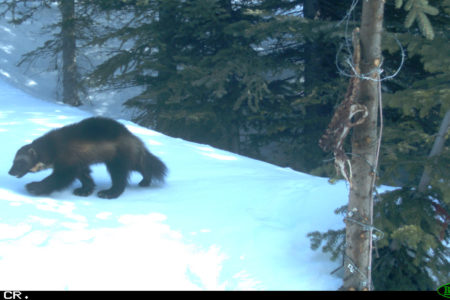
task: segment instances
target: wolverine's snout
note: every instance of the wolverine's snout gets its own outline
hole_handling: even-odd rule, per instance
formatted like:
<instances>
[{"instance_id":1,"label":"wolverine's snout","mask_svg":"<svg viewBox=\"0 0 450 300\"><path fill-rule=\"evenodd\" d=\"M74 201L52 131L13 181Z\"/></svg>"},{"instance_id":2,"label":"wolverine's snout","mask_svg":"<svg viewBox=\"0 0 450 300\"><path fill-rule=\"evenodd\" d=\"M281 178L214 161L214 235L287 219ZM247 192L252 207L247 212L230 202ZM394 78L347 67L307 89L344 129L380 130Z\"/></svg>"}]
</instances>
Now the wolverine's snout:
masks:
<instances>
[{"instance_id":1,"label":"wolverine's snout","mask_svg":"<svg viewBox=\"0 0 450 300\"><path fill-rule=\"evenodd\" d=\"M27 160L19 159L15 159L13 165L9 171L8 174L15 177L20 178L22 177L29 172L28 164Z\"/></svg>"},{"instance_id":2,"label":"wolverine's snout","mask_svg":"<svg viewBox=\"0 0 450 300\"><path fill-rule=\"evenodd\" d=\"M13 168L12 167L8 173L9 175L14 176L18 178L20 178L24 176L27 172L21 172L18 170L16 170Z\"/></svg>"}]
</instances>

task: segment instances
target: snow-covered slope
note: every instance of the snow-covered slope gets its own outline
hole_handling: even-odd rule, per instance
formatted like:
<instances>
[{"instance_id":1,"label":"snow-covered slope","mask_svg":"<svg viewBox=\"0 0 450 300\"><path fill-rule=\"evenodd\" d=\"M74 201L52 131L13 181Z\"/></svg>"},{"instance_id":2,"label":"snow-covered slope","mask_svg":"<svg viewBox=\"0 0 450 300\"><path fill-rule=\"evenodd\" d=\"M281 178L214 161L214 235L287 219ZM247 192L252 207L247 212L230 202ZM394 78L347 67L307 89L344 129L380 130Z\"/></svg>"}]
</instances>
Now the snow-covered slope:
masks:
<instances>
[{"instance_id":1,"label":"snow-covered slope","mask_svg":"<svg viewBox=\"0 0 450 300\"><path fill-rule=\"evenodd\" d=\"M72 190L78 183L64 191L54 193L47 197L32 197L23 188L26 183L44 178L50 171L44 171L17 179L7 174L17 149L52 129L81 120L90 114L74 108L36 99L0 80L0 140L1 144L0 207L0 290L23 289L84 289L108 290L121 289L205 289L324 290L339 288L342 279L329 274L340 264L330 262L328 257L319 251L312 251L306 234L311 231L343 228L342 219L332 211L347 201L347 188L343 182L331 186L326 180L275 166L203 145L172 138L126 121L122 121L129 129L143 140L152 152L166 163L170 171L166 184L145 188L138 187L139 174L133 175L125 192L120 198L113 200L100 199L94 194L86 199L72 195ZM99 164L93 168L93 177L97 185L96 191L109 186L110 180L105 167Z\"/></svg>"},{"instance_id":2,"label":"snow-covered slope","mask_svg":"<svg viewBox=\"0 0 450 300\"><path fill-rule=\"evenodd\" d=\"M58 93L58 76L55 70L47 71L54 58L42 59L31 65L16 66L22 54L41 46L50 37L50 33L42 33L40 29L58 18L58 12L53 9L40 11L35 19L18 26L10 25L5 17L0 21L0 168L0 249L0 290L25 289L50 290L178 289L201 289L324 290L339 288L342 279L329 274L340 265L330 262L328 257L319 251L312 251L306 234L311 231L343 228L343 220L332 211L347 202L347 188L343 182L331 186L326 179L314 177L209 147L172 138L125 121L121 121L145 142L151 151L165 162L170 170L166 184L143 188L138 187L139 175L132 176L128 187L120 198L113 200L100 199L94 194L86 199L72 195L72 191L79 183L64 191L55 193L47 197L31 197L23 186L29 182L43 179L50 171L27 175L19 180L7 174L17 149L52 129L78 121L93 114L126 119L130 112L123 112L118 102L128 98L134 91L89 92L91 99L81 110L54 103ZM97 185L96 191L109 186L110 180L105 167L100 165L93 168L93 177Z\"/></svg>"}]
</instances>

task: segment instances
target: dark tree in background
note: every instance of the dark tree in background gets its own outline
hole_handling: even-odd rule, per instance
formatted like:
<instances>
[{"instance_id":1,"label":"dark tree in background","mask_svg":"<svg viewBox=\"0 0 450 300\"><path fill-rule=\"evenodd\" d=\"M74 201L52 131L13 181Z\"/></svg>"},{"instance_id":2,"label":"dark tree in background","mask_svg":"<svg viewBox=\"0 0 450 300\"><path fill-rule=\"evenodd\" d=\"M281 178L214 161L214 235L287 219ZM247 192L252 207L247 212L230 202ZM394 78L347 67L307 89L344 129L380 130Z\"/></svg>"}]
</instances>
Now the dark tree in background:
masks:
<instances>
[{"instance_id":1,"label":"dark tree in background","mask_svg":"<svg viewBox=\"0 0 450 300\"><path fill-rule=\"evenodd\" d=\"M78 76L76 60L76 51L75 18L75 0L65 0L60 2L59 6L60 8L62 19L61 27L62 49L62 72L63 94L63 102L70 105L75 106L82 105L78 95Z\"/></svg>"},{"instance_id":2,"label":"dark tree in background","mask_svg":"<svg viewBox=\"0 0 450 300\"><path fill-rule=\"evenodd\" d=\"M308 39L304 46L304 68L305 94L307 95L311 94L314 88L316 83L320 78L322 73L321 62L320 48L321 44L320 41ZM305 0L303 4L303 11L304 17L310 20L319 19L319 0Z\"/></svg>"},{"instance_id":3,"label":"dark tree in background","mask_svg":"<svg viewBox=\"0 0 450 300\"><path fill-rule=\"evenodd\" d=\"M140 108L141 113L137 121L171 135L242 153L250 146L246 140L256 133L267 134L268 130L269 114L277 114L281 117L276 122L284 122L281 110L289 111L296 93L295 86L299 84L299 70L282 55L291 49L287 44L297 33L291 25L294 19L282 22L268 12L269 3L256 3L252 1L172 1L151 1L137 5L132 22L114 32L108 32L109 37L126 39L133 44L130 49L118 51L96 69L90 77L95 85L114 84L120 86L139 85L144 91L126 102L127 106ZM92 41L100 45L106 40L101 37ZM273 44L269 43L268 34L273 36ZM286 128L286 124L277 125ZM120 68L126 71L119 73Z\"/></svg>"},{"instance_id":4,"label":"dark tree in background","mask_svg":"<svg viewBox=\"0 0 450 300\"><path fill-rule=\"evenodd\" d=\"M60 67L61 71L62 85L62 101L67 104L74 106L78 106L82 104L79 98L80 87L79 76L76 59L77 55L77 44L76 46L77 32L75 10L75 0L54 1L50 0L34 1L17 0L13 1L0 1L0 15L4 16L8 15L11 19L12 24L20 24L27 20L32 20L35 13L44 9L51 9L54 3L59 7L60 16L55 16L56 22L49 26L59 28L54 34L54 38L45 42L43 45L32 51L24 54L22 60L17 64L19 65L27 63L31 64L35 61L43 58L54 62L56 68ZM53 64L49 64L48 71L54 68ZM58 67L59 56L62 56L62 61Z\"/></svg>"}]
</instances>

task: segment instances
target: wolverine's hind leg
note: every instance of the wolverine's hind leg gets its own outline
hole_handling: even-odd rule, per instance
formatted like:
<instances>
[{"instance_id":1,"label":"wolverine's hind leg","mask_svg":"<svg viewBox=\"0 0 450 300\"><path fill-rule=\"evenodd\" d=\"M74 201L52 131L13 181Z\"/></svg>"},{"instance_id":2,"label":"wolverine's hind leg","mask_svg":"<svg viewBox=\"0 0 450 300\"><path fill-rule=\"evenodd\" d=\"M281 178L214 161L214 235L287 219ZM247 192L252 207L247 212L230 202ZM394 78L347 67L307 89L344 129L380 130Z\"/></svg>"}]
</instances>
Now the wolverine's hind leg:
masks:
<instances>
[{"instance_id":1,"label":"wolverine's hind leg","mask_svg":"<svg viewBox=\"0 0 450 300\"><path fill-rule=\"evenodd\" d=\"M144 151L139 162L135 167L135 170L142 174L143 179L139 182L139 186L143 187L147 187L151 185L152 179L151 164L149 160L149 153L145 152Z\"/></svg>"},{"instance_id":2,"label":"wolverine's hind leg","mask_svg":"<svg viewBox=\"0 0 450 300\"><path fill-rule=\"evenodd\" d=\"M150 186L152 179L151 172L146 169L140 168L137 171L141 173L143 177L141 181L139 182L139 186L143 187L147 187Z\"/></svg>"},{"instance_id":3,"label":"wolverine's hind leg","mask_svg":"<svg viewBox=\"0 0 450 300\"><path fill-rule=\"evenodd\" d=\"M139 182L139 186L143 187L147 187L150 186L152 179L151 171L148 170L145 166L141 165L134 167L135 172L136 171L139 172L142 176L143 177L141 181Z\"/></svg>"},{"instance_id":4,"label":"wolverine's hind leg","mask_svg":"<svg viewBox=\"0 0 450 300\"><path fill-rule=\"evenodd\" d=\"M90 175L91 171L89 167L82 167L77 175L77 177L82 185L82 186L74 190L73 193L74 194L78 196L89 196L93 192L95 185L94 181Z\"/></svg>"},{"instance_id":5,"label":"wolverine's hind leg","mask_svg":"<svg viewBox=\"0 0 450 300\"><path fill-rule=\"evenodd\" d=\"M102 198L110 199L119 197L123 192L126 186L129 171L124 162L118 158L114 160L106 163L107 169L110 174L112 182L112 185L110 189L99 191L97 195Z\"/></svg>"},{"instance_id":6,"label":"wolverine's hind leg","mask_svg":"<svg viewBox=\"0 0 450 300\"><path fill-rule=\"evenodd\" d=\"M144 175L142 176L144 176L142 180L140 181L138 185L142 187L146 187L150 186L151 182L151 177L147 177Z\"/></svg>"}]
</instances>

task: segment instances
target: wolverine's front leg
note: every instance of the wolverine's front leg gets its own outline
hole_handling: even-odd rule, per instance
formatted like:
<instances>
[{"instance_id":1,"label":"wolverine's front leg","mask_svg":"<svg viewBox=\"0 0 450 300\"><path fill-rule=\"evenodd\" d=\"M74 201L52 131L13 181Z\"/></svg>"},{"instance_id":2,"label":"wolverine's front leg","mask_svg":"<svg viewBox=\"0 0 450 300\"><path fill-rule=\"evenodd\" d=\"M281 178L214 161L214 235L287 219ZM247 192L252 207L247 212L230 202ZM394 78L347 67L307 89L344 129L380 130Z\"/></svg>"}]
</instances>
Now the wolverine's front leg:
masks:
<instances>
[{"instance_id":1,"label":"wolverine's front leg","mask_svg":"<svg viewBox=\"0 0 450 300\"><path fill-rule=\"evenodd\" d=\"M53 173L41 181L39 182L32 182L26 185L28 192L34 195L46 195L52 193L53 191L60 190L68 186L74 181L76 174L75 170L68 168L69 169L54 170Z\"/></svg>"},{"instance_id":2,"label":"wolverine's front leg","mask_svg":"<svg viewBox=\"0 0 450 300\"><path fill-rule=\"evenodd\" d=\"M125 165L120 159L116 159L116 160L106 163L107 169L111 175L112 185L110 189L98 191L97 195L101 198L111 199L119 197L123 192L125 188L127 183L128 171Z\"/></svg>"},{"instance_id":3,"label":"wolverine's front leg","mask_svg":"<svg viewBox=\"0 0 450 300\"><path fill-rule=\"evenodd\" d=\"M82 186L74 190L73 193L74 194L78 196L85 196L83 197L89 196L93 192L95 185L94 181L90 175L91 171L89 167L85 167L80 169L76 177L80 180Z\"/></svg>"}]
</instances>

